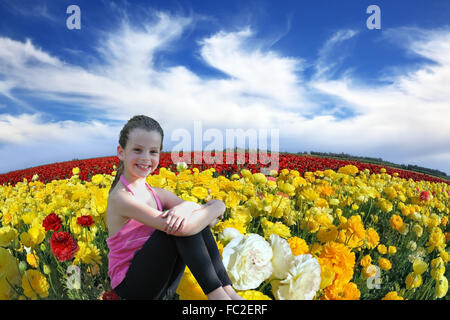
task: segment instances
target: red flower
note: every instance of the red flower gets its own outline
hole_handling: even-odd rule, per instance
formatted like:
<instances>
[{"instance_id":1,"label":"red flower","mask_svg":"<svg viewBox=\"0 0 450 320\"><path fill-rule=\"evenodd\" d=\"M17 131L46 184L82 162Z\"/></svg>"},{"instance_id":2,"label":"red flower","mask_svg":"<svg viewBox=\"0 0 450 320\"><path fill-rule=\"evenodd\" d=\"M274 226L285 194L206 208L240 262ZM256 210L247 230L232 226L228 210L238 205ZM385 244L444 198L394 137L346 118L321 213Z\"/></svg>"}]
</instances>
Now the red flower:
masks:
<instances>
[{"instance_id":1,"label":"red flower","mask_svg":"<svg viewBox=\"0 0 450 320\"><path fill-rule=\"evenodd\" d=\"M430 197L429 192L425 190L426 191L422 191L420 195L420 199L424 201L428 201Z\"/></svg>"},{"instance_id":2,"label":"red flower","mask_svg":"<svg viewBox=\"0 0 450 320\"><path fill-rule=\"evenodd\" d=\"M95 223L90 215L83 215L85 216L78 217L77 220L77 224L87 227L88 227Z\"/></svg>"},{"instance_id":3,"label":"red flower","mask_svg":"<svg viewBox=\"0 0 450 320\"><path fill-rule=\"evenodd\" d=\"M62 220L54 213L50 213L52 214L47 215L43 221L42 225L45 229L47 231L51 230L58 231L60 230L62 225Z\"/></svg>"},{"instance_id":4,"label":"red flower","mask_svg":"<svg viewBox=\"0 0 450 320\"><path fill-rule=\"evenodd\" d=\"M102 300L118 300L120 299L114 291L115 290L110 290L112 291L106 292L104 293L102 297Z\"/></svg>"},{"instance_id":5,"label":"red flower","mask_svg":"<svg viewBox=\"0 0 450 320\"><path fill-rule=\"evenodd\" d=\"M50 240L51 248L53 253L60 262L66 261L72 259L74 255L78 250L79 248L77 244L75 239L72 237L70 233L66 232L54 232Z\"/></svg>"}]
</instances>

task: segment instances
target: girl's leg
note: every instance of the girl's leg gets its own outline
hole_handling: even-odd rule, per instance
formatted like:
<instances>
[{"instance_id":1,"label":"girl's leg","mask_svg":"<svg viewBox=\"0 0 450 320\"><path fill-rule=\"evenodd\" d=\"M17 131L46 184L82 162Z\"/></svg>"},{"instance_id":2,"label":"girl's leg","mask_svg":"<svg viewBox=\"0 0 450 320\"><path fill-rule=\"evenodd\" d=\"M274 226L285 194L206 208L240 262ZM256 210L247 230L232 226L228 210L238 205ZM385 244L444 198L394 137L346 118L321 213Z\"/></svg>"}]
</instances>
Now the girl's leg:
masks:
<instances>
[{"instance_id":1,"label":"girl's leg","mask_svg":"<svg viewBox=\"0 0 450 320\"><path fill-rule=\"evenodd\" d=\"M185 237L173 237L177 246L178 251L194 276L205 294L207 295L213 291L224 286L216 270L215 265L218 262L210 256L210 252L211 243L207 245L203 236L204 230L203 231L194 235ZM218 250L216 245L214 241L215 248ZM220 254L219 259L220 261Z\"/></svg>"},{"instance_id":2,"label":"girl's leg","mask_svg":"<svg viewBox=\"0 0 450 320\"><path fill-rule=\"evenodd\" d=\"M114 290L121 298L133 300L144 300L161 299L165 294L171 280L173 280L177 264L181 260L176 246L173 240L167 237L165 233L157 230L156 229L140 250L135 253L124 280ZM184 271L184 263L182 272Z\"/></svg>"},{"instance_id":3,"label":"girl's leg","mask_svg":"<svg viewBox=\"0 0 450 320\"><path fill-rule=\"evenodd\" d=\"M228 276L227 272L223 264L217 245L211 232L209 226L208 226L201 232L208 251L210 257L216 273L221 281L223 286L233 285Z\"/></svg>"},{"instance_id":4,"label":"girl's leg","mask_svg":"<svg viewBox=\"0 0 450 320\"><path fill-rule=\"evenodd\" d=\"M222 288L222 283L216 273L201 233L187 237L177 237L169 235L156 229L153 234L140 250L136 252L126 276L124 280L115 290L120 297L127 299L160 299L166 295L168 288L175 291L184 271L184 263L188 265L194 276L202 288L205 294L212 298L224 299L229 297ZM179 261L181 256L183 264Z\"/></svg>"},{"instance_id":5,"label":"girl's leg","mask_svg":"<svg viewBox=\"0 0 450 320\"><path fill-rule=\"evenodd\" d=\"M218 251L217 245L211 232L209 227L206 227L202 232L203 237L212 261L216 272L218 276L222 282L223 287L228 296L234 300L246 300L236 293L232 286L232 282L229 278L226 270L221 258L219 250Z\"/></svg>"}]
</instances>

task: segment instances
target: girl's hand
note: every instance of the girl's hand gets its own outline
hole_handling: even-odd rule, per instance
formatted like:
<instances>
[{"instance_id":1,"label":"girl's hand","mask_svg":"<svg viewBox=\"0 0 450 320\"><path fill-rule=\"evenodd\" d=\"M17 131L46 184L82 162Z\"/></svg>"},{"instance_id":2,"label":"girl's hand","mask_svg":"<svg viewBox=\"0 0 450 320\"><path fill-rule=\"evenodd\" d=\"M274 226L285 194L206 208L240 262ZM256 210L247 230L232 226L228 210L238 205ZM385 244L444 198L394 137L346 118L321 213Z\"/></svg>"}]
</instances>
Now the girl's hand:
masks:
<instances>
[{"instance_id":1,"label":"girl's hand","mask_svg":"<svg viewBox=\"0 0 450 320\"><path fill-rule=\"evenodd\" d=\"M187 218L193 214L193 210L194 211L199 209L203 207L201 205L191 201L186 201L172 208L165 211L161 216L163 218L167 218L166 225L167 225L164 231L168 234L173 234L177 232L177 231L181 231L184 225Z\"/></svg>"},{"instance_id":2,"label":"girl's hand","mask_svg":"<svg viewBox=\"0 0 450 320\"><path fill-rule=\"evenodd\" d=\"M223 214L221 215L212 221L209 225L211 227L215 226L217 223L223 219Z\"/></svg>"}]
</instances>

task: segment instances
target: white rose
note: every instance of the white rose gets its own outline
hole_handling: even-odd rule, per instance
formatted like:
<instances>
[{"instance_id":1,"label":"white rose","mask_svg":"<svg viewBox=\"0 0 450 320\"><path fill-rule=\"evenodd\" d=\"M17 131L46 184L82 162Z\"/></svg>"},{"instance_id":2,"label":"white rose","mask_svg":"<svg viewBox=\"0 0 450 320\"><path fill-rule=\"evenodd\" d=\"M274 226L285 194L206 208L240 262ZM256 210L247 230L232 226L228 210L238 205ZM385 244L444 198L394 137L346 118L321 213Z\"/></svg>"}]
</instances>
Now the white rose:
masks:
<instances>
[{"instance_id":1,"label":"white rose","mask_svg":"<svg viewBox=\"0 0 450 320\"><path fill-rule=\"evenodd\" d=\"M242 235L237 229L231 227L227 227L229 228L225 228L220 234L219 232L218 238L222 243L226 245L227 244L233 239L239 236L243 236Z\"/></svg>"},{"instance_id":2,"label":"white rose","mask_svg":"<svg viewBox=\"0 0 450 320\"><path fill-rule=\"evenodd\" d=\"M234 288L238 290L247 290L256 288L272 274L273 269L271 261L273 255L271 246L264 238L257 234L250 234L246 237L241 235L236 237L230 241L223 251L223 262Z\"/></svg>"},{"instance_id":3,"label":"white rose","mask_svg":"<svg viewBox=\"0 0 450 320\"><path fill-rule=\"evenodd\" d=\"M319 289L320 288L321 278L320 274L321 270L318 260L309 254L305 254L296 256L295 257L286 279L280 281L276 280L272 282L272 291L276 299L281 300L312 300Z\"/></svg>"},{"instance_id":4,"label":"white rose","mask_svg":"<svg viewBox=\"0 0 450 320\"><path fill-rule=\"evenodd\" d=\"M282 238L277 235L271 234L270 238L270 242L272 247L273 255L272 260L273 270L272 277L279 279L285 279L293 261L294 261L294 255L293 255L288 242Z\"/></svg>"}]
</instances>

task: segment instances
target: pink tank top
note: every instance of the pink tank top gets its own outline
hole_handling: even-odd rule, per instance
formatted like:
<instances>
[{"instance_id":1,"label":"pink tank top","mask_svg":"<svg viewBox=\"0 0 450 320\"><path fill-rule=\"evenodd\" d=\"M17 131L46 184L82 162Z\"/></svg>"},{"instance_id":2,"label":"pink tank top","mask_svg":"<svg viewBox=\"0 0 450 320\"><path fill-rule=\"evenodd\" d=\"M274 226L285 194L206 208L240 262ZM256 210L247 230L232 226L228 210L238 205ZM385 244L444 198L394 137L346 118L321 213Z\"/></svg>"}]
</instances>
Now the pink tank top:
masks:
<instances>
[{"instance_id":1,"label":"pink tank top","mask_svg":"<svg viewBox=\"0 0 450 320\"><path fill-rule=\"evenodd\" d=\"M142 248L155 229L139 222L133 219L129 219L116 234L106 240L109 249L108 260L109 264L108 269L108 274L111 280L111 286L113 289L119 285L124 279L136 251ZM146 185L153 194L158 206L158 210L162 211L162 205L154 190L146 183ZM122 175L120 179L131 193L133 196L134 194L125 178Z\"/></svg>"}]
</instances>

